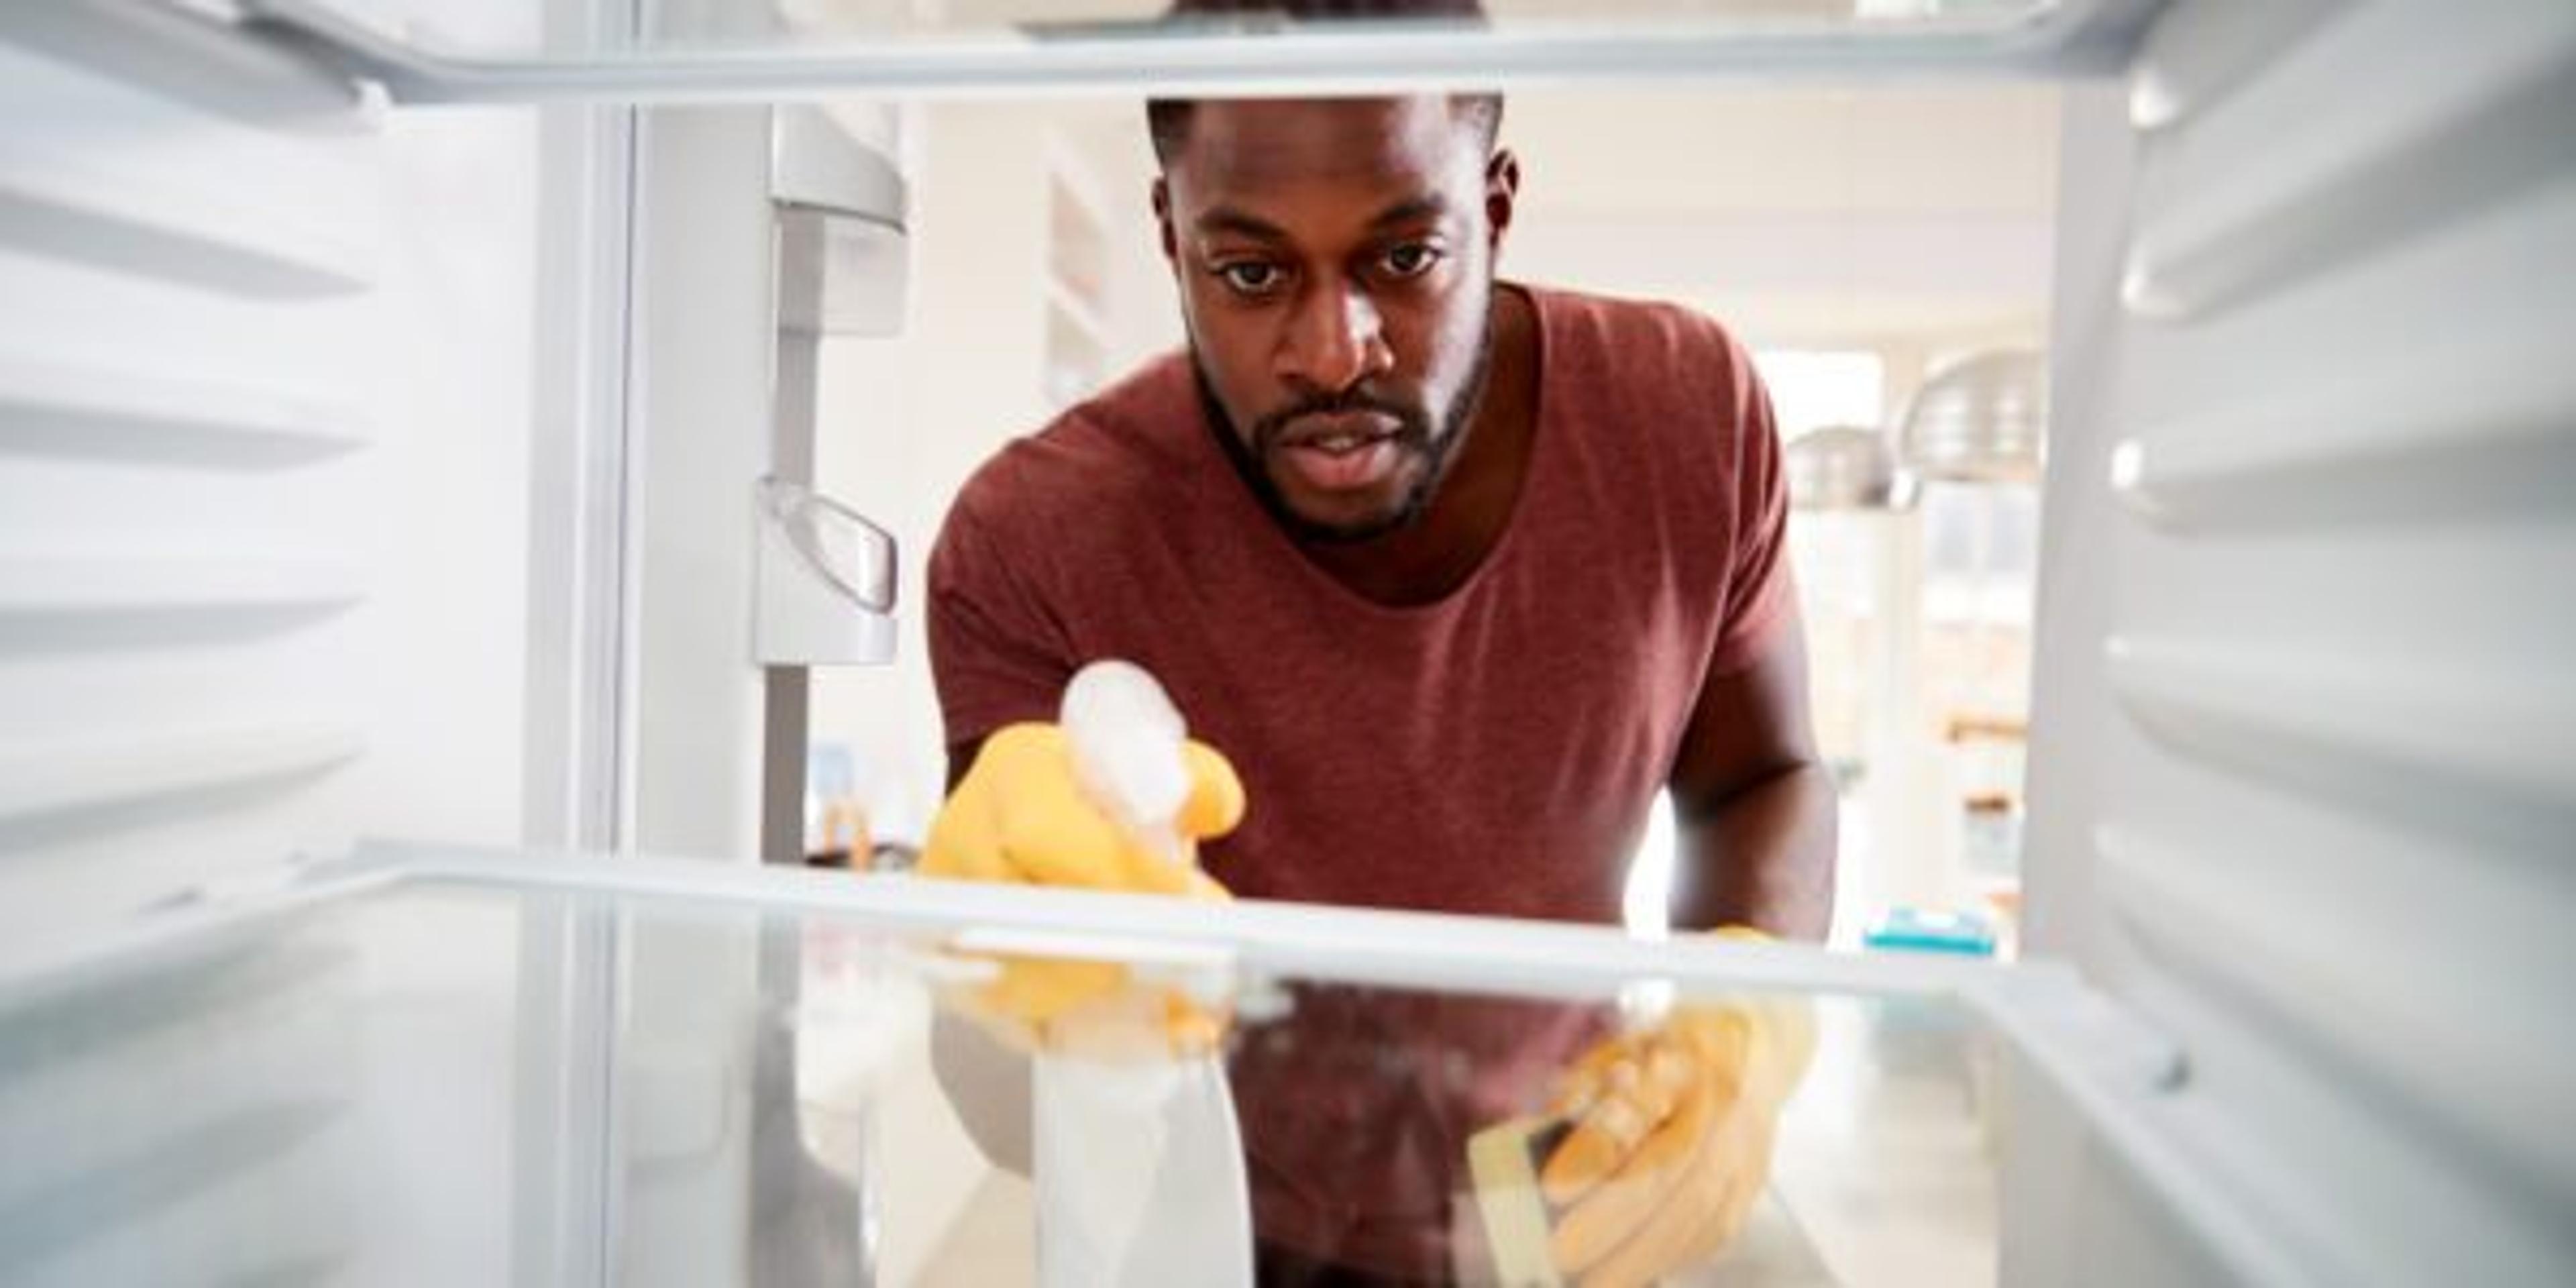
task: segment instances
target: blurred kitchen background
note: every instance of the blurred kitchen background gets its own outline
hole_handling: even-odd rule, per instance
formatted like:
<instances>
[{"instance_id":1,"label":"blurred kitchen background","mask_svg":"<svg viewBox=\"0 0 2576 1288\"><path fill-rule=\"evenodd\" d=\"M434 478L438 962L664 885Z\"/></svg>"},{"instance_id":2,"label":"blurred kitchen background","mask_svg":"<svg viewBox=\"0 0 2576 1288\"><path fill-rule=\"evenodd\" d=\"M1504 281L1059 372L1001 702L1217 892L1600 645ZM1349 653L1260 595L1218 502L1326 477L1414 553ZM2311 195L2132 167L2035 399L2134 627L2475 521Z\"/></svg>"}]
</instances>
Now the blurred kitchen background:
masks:
<instances>
[{"instance_id":1,"label":"blurred kitchen background","mask_svg":"<svg viewBox=\"0 0 2576 1288\"><path fill-rule=\"evenodd\" d=\"M1836 940L2010 948L2021 817L2037 511L2059 95L2050 84L1846 88L1808 83L1741 89L1511 96L1502 135L1524 164L1523 199L1501 263L1506 278L1689 303L1724 321L1754 351L1789 446L1793 548L1807 623L1818 733L1844 790ZM991 451L1183 335L1146 203L1153 161L1133 102L850 107L837 115L897 150L912 181L913 279L898 338L829 337L822 343L818 485L901 536L901 593L917 606L924 558L949 496ZM903 611L895 665L815 671L807 841L817 854L866 856L917 844L944 785L940 734L918 611ZM1632 924L1657 920L1671 842L1661 819L1632 880Z\"/></svg>"}]
</instances>

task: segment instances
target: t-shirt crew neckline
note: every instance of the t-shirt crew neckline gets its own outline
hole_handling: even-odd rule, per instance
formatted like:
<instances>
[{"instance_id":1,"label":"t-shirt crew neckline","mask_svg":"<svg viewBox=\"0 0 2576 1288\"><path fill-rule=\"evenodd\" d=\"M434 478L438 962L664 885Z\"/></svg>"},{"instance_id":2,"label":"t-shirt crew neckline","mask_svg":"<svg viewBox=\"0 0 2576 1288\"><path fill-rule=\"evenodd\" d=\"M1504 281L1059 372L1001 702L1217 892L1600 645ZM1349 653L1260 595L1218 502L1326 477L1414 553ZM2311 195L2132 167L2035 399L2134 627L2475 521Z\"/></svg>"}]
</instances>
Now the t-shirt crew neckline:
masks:
<instances>
[{"instance_id":1,"label":"t-shirt crew neckline","mask_svg":"<svg viewBox=\"0 0 2576 1288\"><path fill-rule=\"evenodd\" d=\"M1548 412L1551 389L1550 369L1555 349L1550 336L1550 313L1540 288L1497 280L1496 291L1515 290L1530 303L1538 378L1532 401L1532 441L1521 481L1502 531L1492 547L1459 584L1439 597L1414 604L1385 604L1353 590L1311 561L1241 478L1222 445L1215 441L1216 427L1207 420L1204 404L1194 398L1191 404L1198 410L1204 459L1223 476L1230 507L1260 530L1262 540L1275 557L1293 565L1296 573L1351 610L1403 623L1434 619L1468 601L1512 555L1545 474L1545 459L1555 435L1548 431Z\"/></svg>"}]
</instances>

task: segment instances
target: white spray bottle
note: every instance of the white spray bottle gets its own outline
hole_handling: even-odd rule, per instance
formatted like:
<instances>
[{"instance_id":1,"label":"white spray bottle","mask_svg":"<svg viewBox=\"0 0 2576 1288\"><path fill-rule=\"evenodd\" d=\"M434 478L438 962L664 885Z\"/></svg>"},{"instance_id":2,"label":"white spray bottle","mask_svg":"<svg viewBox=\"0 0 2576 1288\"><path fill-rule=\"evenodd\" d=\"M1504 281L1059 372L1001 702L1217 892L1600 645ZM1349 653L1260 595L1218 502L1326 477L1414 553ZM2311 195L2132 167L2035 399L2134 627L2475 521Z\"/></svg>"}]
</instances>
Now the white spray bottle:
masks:
<instances>
[{"instance_id":1,"label":"white spray bottle","mask_svg":"<svg viewBox=\"0 0 2576 1288\"><path fill-rule=\"evenodd\" d=\"M1222 1056L1211 1052L1158 1061L1108 1060L1045 1052L1035 1058L1032 1083L1033 1177L1037 1206L1039 1283L1046 1288L1140 1288L1176 1284L1247 1288L1252 1284L1250 1211L1240 1135ZM1068 686L1058 714L1085 796L1157 856L1179 869L1193 862L1176 824L1191 788L1184 752L1187 734L1182 717L1156 679L1133 663L1108 659L1082 668Z\"/></svg>"}]
</instances>

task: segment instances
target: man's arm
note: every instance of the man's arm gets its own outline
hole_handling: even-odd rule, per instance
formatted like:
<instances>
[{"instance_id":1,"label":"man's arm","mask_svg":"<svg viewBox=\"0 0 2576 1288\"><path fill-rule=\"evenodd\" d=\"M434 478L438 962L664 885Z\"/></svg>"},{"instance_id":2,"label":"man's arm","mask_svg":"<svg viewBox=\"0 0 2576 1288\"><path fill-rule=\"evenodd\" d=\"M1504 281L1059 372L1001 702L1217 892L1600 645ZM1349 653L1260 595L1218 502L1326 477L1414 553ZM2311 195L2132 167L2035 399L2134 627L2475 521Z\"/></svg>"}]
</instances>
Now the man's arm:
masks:
<instances>
[{"instance_id":1,"label":"man's arm","mask_svg":"<svg viewBox=\"0 0 2576 1288\"><path fill-rule=\"evenodd\" d=\"M1800 1080L1813 1049L1813 1014L1803 998L1702 998L1675 1007L1661 1022L1616 1036L1577 1063L1550 1112L1574 1123L1541 1169L1540 1186L1551 1206L1549 1254L1561 1275L1587 1283L1644 1284L1705 1260L1735 1240L1767 1185L1776 1118ZM1791 601L1743 648L1731 644L1695 701L1669 781L1681 837L1673 921L1689 930L1741 925L1782 937L1821 939L1830 923L1836 801L1829 776L1815 755L1807 707L1802 633ZM1774 581L1769 592L1786 597L1787 584Z\"/></svg>"},{"instance_id":2,"label":"man's arm","mask_svg":"<svg viewBox=\"0 0 2576 1288\"><path fill-rule=\"evenodd\" d=\"M1783 938L1823 939L1831 919L1836 841L1836 797L1832 777L1816 753L1809 712L1803 633L1792 605L1748 662L1708 679L1696 700L1669 782L1680 840L1672 914L1675 926L1695 930L1743 924Z\"/></svg>"}]
</instances>

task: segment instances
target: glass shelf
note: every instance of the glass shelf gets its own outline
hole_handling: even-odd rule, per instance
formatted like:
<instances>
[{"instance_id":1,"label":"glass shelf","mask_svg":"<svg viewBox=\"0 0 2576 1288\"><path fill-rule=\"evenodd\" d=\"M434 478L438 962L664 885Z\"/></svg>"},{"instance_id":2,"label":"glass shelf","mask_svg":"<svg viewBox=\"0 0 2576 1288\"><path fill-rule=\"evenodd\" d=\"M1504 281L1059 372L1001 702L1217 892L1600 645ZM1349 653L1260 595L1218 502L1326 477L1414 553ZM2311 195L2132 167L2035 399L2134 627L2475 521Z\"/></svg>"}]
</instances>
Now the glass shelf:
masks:
<instances>
[{"instance_id":1,"label":"glass shelf","mask_svg":"<svg viewBox=\"0 0 2576 1288\"><path fill-rule=\"evenodd\" d=\"M1818 1053L1780 1118L1768 1186L1734 1247L1690 1283L1993 1283L1998 1129L2009 1119L1998 1066L2018 1043L1991 1000L2029 981L2019 969L1712 941L1644 943L1605 929L1284 905L1211 905L696 863L382 850L308 869L292 880L147 918L118 939L0 977L0 1278L12 1283L251 1282L1037 1283L1038 1210L1068 1177L1064 1147L1024 1143L1032 1100L1045 1088L1127 1078L1193 1070L1241 1133L1196 1137L1197 1165L1241 1175L1263 1230L1329 1255L1477 1278L1492 1263L1464 1143L1477 1129L1538 1110L1566 1064L1602 1037L1678 1007L1759 997L1813 1019ZM1061 1028L1036 1074L966 1003L1004 957L1125 966L1144 995L1224 1018L1213 1057L1174 1060L1107 1027ZM1084 1187L1138 1170L1114 1151L1069 1156ZM989 1159L1037 1157L1036 1187ZM2151 1050L2136 1092L2160 1079Z\"/></svg>"},{"instance_id":2,"label":"glass shelf","mask_svg":"<svg viewBox=\"0 0 2576 1288\"><path fill-rule=\"evenodd\" d=\"M2080 77L2123 68L2155 0L1741 0L1737 2L1504 0L1486 6L1484 20L1404 18L1289 22L1272 18L1162 20L1162 5L1131 0L998 0L927 6L863 0L750 0L694 6L638 40L611 46L543 40L516 46L443 35L431 27L388 31L334 0L242 0L254 32L385 87L396 101L523 101L566 98L629 101L776 100L858 95L987 97L1060 94L1381 92L1396 88L1485 88L1797 74L2003 74Z\"/></svg>"}]
</instances>

